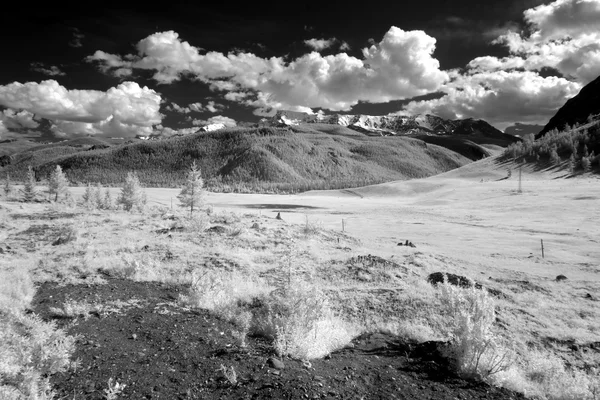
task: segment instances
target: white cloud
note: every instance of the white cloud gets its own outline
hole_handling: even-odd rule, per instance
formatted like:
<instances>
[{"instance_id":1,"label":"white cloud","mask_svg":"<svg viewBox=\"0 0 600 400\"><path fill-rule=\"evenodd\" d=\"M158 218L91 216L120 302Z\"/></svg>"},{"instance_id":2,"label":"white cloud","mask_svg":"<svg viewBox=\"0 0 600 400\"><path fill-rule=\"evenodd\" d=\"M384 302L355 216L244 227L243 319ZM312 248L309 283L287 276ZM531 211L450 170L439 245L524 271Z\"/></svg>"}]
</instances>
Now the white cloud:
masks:
<instances>
[{"instance_id":1,"label":"white cloud","mask_svg":"<svg viewBox=\"0 0 600 400\"><path fill-rule=\"evenodd\" d=\"M304 40L304 44L309 47L316 51L321 51L328 48L332 47L337 41L337 39L336 38L324 39L320 39L312 38L314 39Z\"/></svg>"},{"instance_id":2,"label":"white cloud","mask_svg":"<svg viewBox=\"0 0 600 400\"><path fill-rule=\"evenodd\" d=\"M555 39L562 39L566 37L576 38L594 32L600 32L600 2L597 0L558 0L552 3L542 5L525 11L524 16L526 21L535 27L535 31L531 36L532 40L543 41Z\"/></svg>"},{"instance_id":3,"label":"white cloud","mask_svg":"<svg viewBox=\"0 0 600 400\"><path fill-rule=\"evenodd\" d=\"M349 44L347 42L343 41L340 46L340 51L347 51L351 50L351 48Z\"/></svg>"},{"instance_id":4,"label":"white cloud","mask_svg":"<svg viewBox=\"0 0 600 400\"><path fill-rule=\"evenodd\" d=\"M19 129L23 128L34 129L38 127L39 123L33 119L35 115L25 110L17 112L9 108L4 110L0 114L0 120L3 124L6 129Z\"/></svg>"},{"instance_id":5,"label":"white cloud","mask_svg":"<svg viewBox=\"0 0 600 400\"><path fill-rule=\"evenodd\" d=\"M178 105L177 103L173 102L165 108L169 111L172 111L184 114L187 114L191 112L202 112L207 111L213 113L215 113L225 109L225 106L216 102L211 100L204 106L199 102L189 104L186 108Z\"/></svg>"},{"instance_id":6,"label":"white cloud","mask_svg":"<svg viewBox=\"0 0 600 400\"><path fill-rule=\"evenodd\" d=\"M152 134L152 136L156 136L169 137L175 135L186 135L191 134L196 132L200 129L196 127L176 129L174 129L167 127L163 127L162 125L158 125L155 130Z\"/></svg>"},{"instance_id":7,"label":"white cloud","mask_svg":"<svg viewBox=\"0 0 600 400\"><path fill-rule=\"evenodd\" d=\"M363 60L343 53L324 57L315 51L289 62L277 57L266 59L250 53L228 53L210 52L200 55L200 49L180 40L178 34L172 31L155 33L140 41L137 46L138 55L121 57L99 51L86 59L100 63L101 68L108 72L118 68L146 69L155 71L154 78L157 82L165 84L179 80L185 74L209 84L211 89L233 93L227 99L261 107L309 110L312 106L335 110L347 110L360 101L381 102L408 98L429 93L438 89L448 78L447 73L439 70L439 63L432 55L435 49L435 39L420 31L405 31L392 26L381 41L363 50ZM250 101L243 93L250 93L259 99Z\"/></svg>"},{"instance_id":8,"label":"white cloud","mask_svg":"<svg viewBox=\"0 0 600 400\"><path fill-rule=\"evenodd\" d=\"M413 101L404 108L410 114L430 113L452 119L459 119L473 117L486 120L502 130L517 121L521 122L545 124L558 108L562 106L567 98L574 96L580 90L581 85L563 78L553 77L542 77L533 71L497 71L493 72L485 71L477 71L470 74L461 75L457 73L453 74L453 81L447 84L443 90L447 94L439 99L424 101Z\"/></svg>"},{"instance_id":9,"label":"white cloud","mask_svg":"<svg viewBox=\"0 0 600 400\"><path fill-rule=\"evenodd\" d=\"M51 66L47 69L43 63L32 63L31 66L31 70L50 76L62 76L67 75L57 67L55 66Z\"/></svg>"},{"instance_id":10,"label":"white cloud","mask_svg":"<svg viewBox=\"0 0 600 400\"><path fill-rule=\"evenodd\" d=\"M179 113L186 114L191 112L191 109L188 107L182 107L177 104L178 103L172 102L171 105L166 107L167 110L169 111L173 111Z\"/></svg>"},{"instance_id":11,"label":"white cloud","mask_svg":"<svg viewBox=\"0 0 600 400\"><path fill-rule=\"evenodd\" d=\"M206 108L209 112L214 113L218 112L226 108L225 107L225 106L221 104L217 103L213 101L209 101L206 107Z\"/></svg>"},{"instance_id":12,"label":"white cloud","mask_svg":"<svg viewBox=\"0 0 600 400\"><path fill-rule=\"evenodd\" d=\"M489 56L475 58L467 66L467 71L461 74L457 72L451 73L453 80L442 87L441 91L447 95L435 100L411 102L404 110L413 113L428 112L451 118L462 118L469 117L482 118L502 128L517 122L545 124L567 100L577 94L581 87L600 75L600 0L558 0L553 3L536 7L525 11L524 16L529 26L529 34L525 35L510 30L493 42L506 45L510 53L507 57L500 58ZM561 73L563 77L541 77L540 72L545 68L552 68Z\"/></svg>"},{"instance_id":13,"label":"white cloud","mask_svg":"<svg viewBox=\"0 0 600 400\"><path fill-rule=\"evenodd\" d=\"M104 92L93 90L69 90L52 80L47 80L39 83L33 82L22 83L16 82L0 87L0 105L16 110L22 110L53 121L55 133L64 135L85 134L97 134L109 136L133 136L141 132L147 132L152 130L152 125L161 123L162 117L159 111L161 98L155 91L145 87L140 87L136 82L125 82Z\"/></svg>"},{"instance_id":14,"label":"white cloud","mask_svg":"<svg viewBox=\"0 0 600 400\"><path fill-rule=\"evenodd\" d=\"M195 103L192 103L188 105L188 108L192 111L199 112L203 111L203 107L201 103L199 102Z\"/></svg>"},{"instance_id":15,"label":"white cloud","mask_svg":"<svg viewBox=\"0 0 600 400\"><path fill-rule=\"evenodd\" d=\"M96 62L100 70L105 73L118 77L124 77L132 74L132 61L123 60L120 56L114 55L98 50L92 56L87 56L84 60L87 62Z\"/></svg>"},{"instance_id":16,"label":"white cloud","mask_svg":"<svg viewBox=\"0 0 600 400\"><path fill-rule=\"evenodd\" d=\"M470 66L483 70L495 70L515 68L537 71L547 67L556 69L567 78L584 84L588 83L600 75L600 0L558 0L552 3L529 9L524 12L524 17L529 26L530 35L524 35L514 31L510 31L497 38L494 43L506 45L510 52L511 56L500 59L493 57L481 57L472 61Z\"/></svg>"},{"instance_id":17,"label":"white cloud","mask_svg":"<svg viewBox=\"0 0 600 400\"><path fill-rule=\"evenodd\" d=\"M237 125L237 122L233 119L225 116L219 115L220 116L215 116L210 118L206 120L198 119L194 119L193 122L194 125L201 126L221 123L227 127L233 127Z\"/></svg>"}]
</instances>

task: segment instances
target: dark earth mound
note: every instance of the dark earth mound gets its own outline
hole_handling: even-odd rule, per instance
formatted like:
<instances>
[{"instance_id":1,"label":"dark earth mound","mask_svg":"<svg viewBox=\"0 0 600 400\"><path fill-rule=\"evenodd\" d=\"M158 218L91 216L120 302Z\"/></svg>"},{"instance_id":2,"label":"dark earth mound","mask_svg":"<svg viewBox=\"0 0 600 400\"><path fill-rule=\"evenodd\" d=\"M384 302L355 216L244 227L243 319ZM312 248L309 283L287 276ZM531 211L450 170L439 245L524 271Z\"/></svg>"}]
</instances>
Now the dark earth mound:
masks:
<instances>
[{"instance_id":1,"label":"dark earth mound","mask_svg":"<svg viewBox=\"0 0 600 400\"><path fill-rule=\"evenodd\" d=\"M60 398L79 399L105 399L109 379L125 386L117 398L138 399L305 399L325 398L348 399L524 399L522 395L456 377L447 370L445 360L438 355L439 343L410 344L390 335L378 333L360 336L351 346L333 353L325 359L308 362L283 358L283 365L275 365L267 360L274 355L270 344L261 339L248 338L246 347L239 347L231 332L234 327L205 311L185 309L177 305L177 297L186 288L159 283L108 279L105 285L76 285L58 286L53 283L41 284L33 303L33 310L46 320L54 319L71 334L78 337L73 360L78 360L77 368L55 375L52 382ZM61 307L65 300L106 306L75 319L56 316L50 307ZM224 368L231 372L231 367L236 372L235 382L223 373Z\"/></svg>"}]
</instances>

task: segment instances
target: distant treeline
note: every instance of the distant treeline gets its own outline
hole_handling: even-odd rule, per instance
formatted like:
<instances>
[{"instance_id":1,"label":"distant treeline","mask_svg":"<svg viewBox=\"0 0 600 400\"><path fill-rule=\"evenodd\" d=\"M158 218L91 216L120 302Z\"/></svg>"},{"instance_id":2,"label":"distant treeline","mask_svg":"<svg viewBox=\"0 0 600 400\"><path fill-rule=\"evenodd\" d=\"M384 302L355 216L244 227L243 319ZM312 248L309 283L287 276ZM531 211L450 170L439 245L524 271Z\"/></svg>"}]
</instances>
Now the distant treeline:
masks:
<instances>
[{"instance_id":1,"label":"distant treeline","mask_svg":"<svg viewBox=\"0 0 600 400\"><path fill-rule=\"evenodd\" d=\"M581 125L567 126L564 130L560 131L556 129L550 131L537 139L533 134L527 135L522 142L515 143L508 146L504 152L504 158L521 159L528 161L547 162L557 165L568 159L572 171L582 170L589 171L594 167L599 165L600 159L600 122L591 122Z\"/></svg>"}]
</instances>

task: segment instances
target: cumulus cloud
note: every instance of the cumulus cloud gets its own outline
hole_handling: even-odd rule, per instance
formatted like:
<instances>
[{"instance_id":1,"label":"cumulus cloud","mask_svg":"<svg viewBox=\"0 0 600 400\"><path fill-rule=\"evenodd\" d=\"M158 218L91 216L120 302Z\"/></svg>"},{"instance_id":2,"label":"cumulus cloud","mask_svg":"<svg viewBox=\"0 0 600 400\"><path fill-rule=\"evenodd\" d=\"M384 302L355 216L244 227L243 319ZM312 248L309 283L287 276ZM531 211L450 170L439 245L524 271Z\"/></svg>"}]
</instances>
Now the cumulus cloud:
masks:
<instances>
[{"instance_id":1,"label":"cumulus cloud","mask_svg":"<svg viewBox=\"0 0 600 400\"><path fill-rule=\"evenodd\" d=\"M321 51L328 48L332 47L337 41L337 39L335 38L325 39L321 39L311 38L313 39L304 40L304 44L309 47L316 51Z\"/></svg>"},{"instance_id":2,"label":"cumulus cloud","mask_svg":"<svg viewBox=\"0 0 600 400\"><path fill-rule=\"evenodd\" d=\"M538 71L544 68L553 68L570 80L575 80L583 84L588 83L600 75L600 0L558 0L552 3L528 9L524 13L524 19L528 23L529 33L525 34L513 31L507 32L496 39L493 43L505 45L510 52L510 56L502 58L488 57L481 57L472 61L470 66L482 70L496 70L518 68L534 71Z\"/></svg>"},{"instance_id":3,"label":"cumulus cloud","mask_svg":"<svg viewBox=\"0 0 600 400\"><path fill-rule=\"evenodd\" d=\"M542 77L533 71L476 71L472 73L462 75L457 73L453 73L453 80L445 86L444 91L446 95L438 99L423 101L412 101L405 107L405 111L411 114L430 113L446 118L455 119L474 117L486 120L502 130L517 121L531 123L545 123L567 99L575 95L580 90L581 85L563 78L555 77Z\"/></svg>"},{"instance_id":4,"label":"cumulus cloud","mask_svg":"<svg viewBox=\"0 0 600 400\"><path fill-rule=\"evenodd\" d=\"M504 44L511 53L505 57L478 57L471 61L464 73L452 72L452 80L440 89L447 95L435 100L411 102L404 108L407 113L433 113L451 118L477 117L485 119L499 127L503 128L515 122L545 124L568 99L576 95L583 85L598 77L600 73L600 0L558 0L552 3L531 8L523 13L529 29L527 34L510 31L497 38L493 43ZM562 76L541 76L541 71L548 68L558 71Z\"/></svg>"},{"instance_id":5,"label":"cumulus cloud","mask_svg":"<svg viewBox=\"0 0 600 400\"><path fill-rule=\"evenodd\" d=\"M19 129L23 128L34 129L38 127L39 123L34 120L34 114L25 110L17 112L9 108L4 110L0 114L0 120L3 124L5 128L10 129Z\"/></svg>"},{"instance_id":6,"label":"cumulus cloud","mask_svg":"<svg viewBox=\"0 0 600 400\"><path fill-rule=\"evenodd\" d=\"M55 66L51 66L48 68L42 63L32 63L31 66L31 70L34 71L50 76L62 76L67 75L57 67Z\"/></svg>"},{"instance_id":7,"label":"cumulus cloud","mask_svg":"<svg viewBox=\"0 0 600 400\"><path fill-rule=\"evenodd\" d=\"M116 68L144 69L156 71L153 78L159 83L166 84L179 80L184 75L208 83L212 90L225 91L227 99L260 108L308 109L315 107L339 111L348 110L360 101L373 102L385 102L427 94L438 89L448 78L448 74L440 70L438 60L433 57L436 40L422 31L405 31L393 26L380 42L363 49L363 58L357 58L341 53L324 57L317 52L310 53L289 62L280 57L262 58L250 53L229 53L209 52L202 54L200 49L180 39L178 34L172 31L155 33L137 43L138 54L125 56L113 55L98 51L86 60L98 63L101 69L111 74Z\"/></svg>"},{"instance_id":8,"label":"cumulus cloud","mask_svg":"<svg viewBox=\"0 0 600 400\"><path fill-rule=\"evenodd\" d=\"M221 123L227 127L233 127L237 125L237 122L233 119L225 116L219 115L210 118L206 120L198 119L194 119L193 122L194 125L201 126Z\"/></svg>"},{"instance_id":9,"label":"cumulus cloud","mask_svg":"<svg viewBox=\"0 0 600 400\"><path fill-rule=\"evenodd\" d=\"M155 91L146 87L140 87L136 82L125 82L104 92L93 90L69 90L52 80L47 80L39 83L33 82L22 83L16 82L0 87L0 105L15 110L22 110L50 120L53 124L52 130L59 135L77 135L133 136L152 131L152 126L161 123L162 117L159 111L161 98Z\"/></svg>"},{"instance_id":10,"label":"cumulus cloud","mask_svg":"<svg viewBox=\"0 0 600 400\"><path fill-rule=\"evenodd\" d=\"M195 127L187 128L173 129L169 127L165 127L161 125L157 125L154 131L151 136L155 136L168 137L176 135L188 135L193 133L198 132L199 128Z\"/></svg>"}]
</instances>

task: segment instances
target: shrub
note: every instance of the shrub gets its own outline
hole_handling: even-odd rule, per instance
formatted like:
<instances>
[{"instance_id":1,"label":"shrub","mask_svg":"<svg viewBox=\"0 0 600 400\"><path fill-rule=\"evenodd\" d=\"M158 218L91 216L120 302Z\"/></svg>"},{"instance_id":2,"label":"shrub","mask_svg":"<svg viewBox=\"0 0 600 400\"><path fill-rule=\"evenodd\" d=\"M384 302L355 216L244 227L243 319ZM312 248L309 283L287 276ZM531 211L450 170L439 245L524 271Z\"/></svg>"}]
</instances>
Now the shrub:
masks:
<instances>
[{"instance_id":1,"label":"shrub","mask_svg":"<svg viewBox=\"0 0 600 400\"><path fill-rule=\"evenodd\" d=\"M274 347L278 355L301 359L309 359L320 358L348 344L356 334L355 329L336 315L331 308L328 300L322 291L306 283L298 282L288 287L281 296L272 299L271 314L266 323L271 324L275 331Z\"/></svg>"},{"instance_id":2,"label":"shrub","mask_svg":"<svg viewBox=\"0 0 600 400\"><path fill-rule=\"evenodd\" d=\"M512 352L502 347L499 343L499 338L493 333L492 329L495 318L495 309L493 300L486 290L477 289L474 284L469 288L463 288L452 285L445 280L443 284L439 285L439 297L442 308L442 314L447 316L450 322L449 327L450 344L446 353L456 371L461 375L467 377L488 380L491 376L508 368L512 359Z\"/></svg>"}]
</instances>

